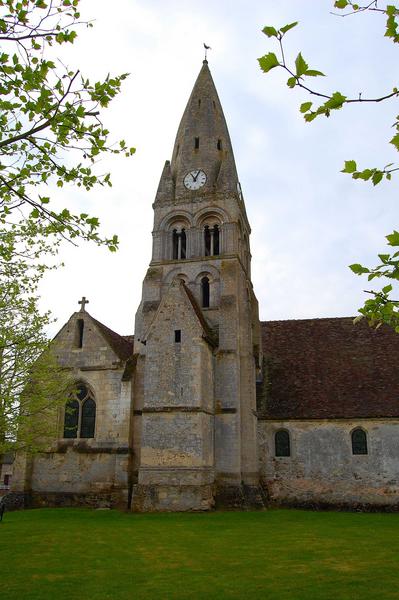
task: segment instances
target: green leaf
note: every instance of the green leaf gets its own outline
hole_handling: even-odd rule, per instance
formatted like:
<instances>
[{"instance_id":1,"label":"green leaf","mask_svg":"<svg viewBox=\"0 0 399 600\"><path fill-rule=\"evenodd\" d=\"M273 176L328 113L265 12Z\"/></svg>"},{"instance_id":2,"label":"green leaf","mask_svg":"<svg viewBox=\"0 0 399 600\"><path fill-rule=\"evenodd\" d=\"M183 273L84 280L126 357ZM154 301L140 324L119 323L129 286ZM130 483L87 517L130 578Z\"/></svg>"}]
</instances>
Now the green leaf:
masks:
<instances>
[{"instance_id":1,"label":"green leaf","mask_svg":"<svg viewBox=\"0 0 399 600\"><path fill-rule=\"evenodd\" d=\"M386 236L387 241L388 239L388 244L392 246L399 246L399 232L395 230L394 231L393 233Z\"/></svg>"},{"instance_id":2,"label":"green leaf","mask_svg":"<svg viewBox=\"0 0 399 600\"><path fill-rule=\"evenodd\" d=\"M280 65L276 55L271 52L258 59L259 64L262 71L266 73L270 71L272 69Z\"/></svg>"},{"instance_id":3,"label":"green leaf","mask_svg":"<svg viewBox=\"0 0 399 600\"><path fill-rule=\"evenodd\" d=\"M306 76L310 76L314 77L319 76L325 76L325 74L320 71L316 70L308 69L305 73Z\"/></svg>"},{"instance_id":4,"label":"green leaf","mask_svg":"<svg viewBox=\"0 0 399 600\"><path fill-rule=\"evenodd\" d=\"M341 94L339 91L333 93L330 99L325 103L325 107L331 109L340 109L346 100L346 97Z\"/></svg>"},{"instance_id":5,"label":"green leaf","mask_svg":"<svg viewBox=\"0 0 399 600\"><path fill-rule=\"evenodd\" d=\"M301 53L299 53L295 61L296 69L296 73L297 77L301 77L304 73L305 74L308 69L308 65L301 55Z\"/></svg>"},{"instance_id":6,"label":"green leaf","mask_svg":"<svg viewBox=\"0 0 399 600\"><path fill-rule=\"evenodd\" d=\"M393 289L392 285L388 285L382 288L382 293L385 295L389 294L392 290Z\"/></svg>"},{"instance_id":7,"label":"green leaf","mask_svg":"<svg viewBox=\"0 0 399 600\"><path fill-rule=\"evenodd\" d=\"M294 22L289 24L288 24L280 28L280 32L282 32L284 34L297 25L298 25L298 22Z\"/></svg>"},{"instance_id":8,"label":"green leaf","mask_svg":"<svg viewBox=\"0 0 399 600\"><path fill-rule=\"evenodd\" d=\"M357 173L358 177L359 178L365 181L367 181L371 178L373 174L373 170L371 169L364 169L364 170Z\"/></svg>"},{"instance_id":9,"label":"green leaf","mask_svg":"<svg viewBox=\"0 0 399 600\"><path fill-rule=\"evenodd\" d=\"M373 174L372 179L372 181L374 186L376 185L382 180L383 176L383 172L378 170Z\"/></svg>"},{"instance_id":10,"label":"green leaf","mask_svg":"<svg viewBox=\"0 0 399 600\"><path fill-rule=\"evenodd\" d=\"M390 143L394 145L397 150L399 151L399 134L398 132L390 141Z\"/></svg>"},{"instance_id":11,"label":"green leaf","mask_svg":"<svg viewBox=\"0 0 399 600\"><path fill-rule=\"evenodd\" d=\"M305 120L306 122L310 122L314 120L318 115L317 112L312 112L304 115Z\"/></svg>"},{"instance_id":12,"label":"green leaf","mask_svg":"<svg viewBox=\"0 0 399 600\"><path fill-rule=\"evenodd\" d=\"M395 5L387 5L385 11L386 9L386 14L390 16L394 16L397 12L398 9L397 9Z\"/></svg>"},{"instance_id":13,"label":"green leaf","mask_svg":"<svg viewBox=\"0 0 399 600\"><path fill-rule=\"evenodd\" d=\"M349 267L352 271L354 273L358 275L361 275L365 273L369 273L371 271L360 264L356 263L356 264L349 265Z\"/></svg>"},{"instance_id":14,"label":"green leaf","mask_svg":"<svg viewBox=\"0 0 399 600\"><path fill-rule=\"evenodd\" d=\"M265 26L262 30L262 32L270 38L271 37L277 37L278 32L277 31L274 27L270 26Z\"/></svg>"},{"instance_id":15,"label":"green leaf","mask_svg":"<svg viewBox=\"0 0 399 600\"><path fill-rule=\"evenodd\" d=\"M305 113L309 111L313 103L311 102L304 102L306 103L302 103L300 107L300 111L301 113Z\"/></svg>"},{"instance_id":16,"label":"green leaf","mask_svg":"<svg viewBox=\"0 0 399 600\"><path fill-rule=\"evenodd\" d=\"M340 9L344 9L346 8L348 4L348 0L336 0L334 4L334 7Z\"/></svg>"},{"instance_id":17,"label":"green leaf","mask_svg":"<svg viewBox=\"0 0 399 600\"><path fill-rule=\"evenodd\" d=\"M356 161L352 160L347 160L349 161L345 161L345 165L341 172L346 173L353 173L357 170L357 166Z\"/></svg>"},{"instance_id":18,"label":"green leaf","mask_svg":"<svg viewBox=\"0 0 399 600\"><path fill-rule=\"evenodd\" d=\"M297 82L297 81L295 77L289 77L287 81L287 86L291 88L294 88Z\"/></svg>"}]
</instances>

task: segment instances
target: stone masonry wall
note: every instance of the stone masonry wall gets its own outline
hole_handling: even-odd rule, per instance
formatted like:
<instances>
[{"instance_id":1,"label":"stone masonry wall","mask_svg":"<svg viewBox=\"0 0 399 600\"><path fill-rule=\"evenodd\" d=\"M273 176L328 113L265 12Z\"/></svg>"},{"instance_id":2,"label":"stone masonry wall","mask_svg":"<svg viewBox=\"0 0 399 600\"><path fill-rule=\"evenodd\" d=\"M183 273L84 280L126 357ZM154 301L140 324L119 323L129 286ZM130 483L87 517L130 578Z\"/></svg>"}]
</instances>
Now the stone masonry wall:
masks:
<instances>
[{"instance_id":1,"label":"stone masonry wall","mask_svg":"<svg viewBox=\"0 0 399 600\"><path fill-rule=\"evenodd\" d=\"M131 382L122 380L124 364L104 338L94 320L86 312L75 313L55 338L55 351L60 364L71 369L71 375L75 381L82 381L92 390L96 405L95 438L85 439L64 439L64 407L60 408L58 418L58 438L43 452L29 459L22 454L18 455L15 465L15 475L12 487L13 493L24 493L34 505L42 505L83 503L86 494L94 506L97 498L101 505L106 497L113 498L112 505L119 498L118 502L126 508L129 483L129 460L130 454L129 437L131 394ZM76 340L77 322L84 319L84 332L82 348Z\"/></svg>"},{"instance_id":2,"label":"stone masonry wall","mask_svg":"<svg viewBox=\"0 0 399 600\"><path fill-rule=\"evenodd\" d=\"M293 421L260 421L258 427L261 478L271 501L280 504L306 505L313 507L328 505L339 506L385 507L399 508L399 421L393 419L389 421L365 419L353 420ZM289 431L291 444L291 457L275 457L274 435L279 428ZM352 455L351 432L355 427L360 427L367 433L368 455Z\"/></svg>"}]
</instances>

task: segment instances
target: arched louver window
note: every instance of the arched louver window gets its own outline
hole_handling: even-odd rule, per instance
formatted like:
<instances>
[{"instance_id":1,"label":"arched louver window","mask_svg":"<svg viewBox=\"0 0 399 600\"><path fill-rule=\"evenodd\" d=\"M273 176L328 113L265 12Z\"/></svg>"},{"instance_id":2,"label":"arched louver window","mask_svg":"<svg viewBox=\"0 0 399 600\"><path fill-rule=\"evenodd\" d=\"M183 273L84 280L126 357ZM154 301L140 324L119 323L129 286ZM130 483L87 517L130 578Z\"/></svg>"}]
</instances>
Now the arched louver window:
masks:
<instances>
[{"instance_id":1,"label":"arched louver window","mask_svg":"<svg viewBox=\"0 0 399 600\"><path fill-rule=\"evenodd\" d=\"M96 404L91 390L84 383L79 383L76 388L75 395L66 403L64 419L64 438L93 438L95 434Z\"/></svg>"},{"instance_id":2,"label":"arched louver window","mask_svg":"<svg viewBox=\"0 0 399 600\"><path fill-rule=\"evenodd\" d=\"M184 228L179 232L174 228L172 239L172 248L173 246L172 256L173 260L178 260L186 258L186 233Z\"/></svg>"},{"instance_id":3,"label":"arched louver window","mask_svg":"<svg viewBox=\"0 0 399 600\"><path fill-rule=\"evenodd\" d=\"M64 438L75 438L77 437L79 417L79 410L80 406L78 401L72 399L67 402L65 407L64 428Z\"/></svg>"},{"instance_id":4,"label":"arched louver window","mask_svg":"<svg viewBox=\"0 0 399 600\"><path fill-rule=\"evenodd\" d=\"M80 436L82 438L94 438L95 428L96 405L93 399L89 398L83 402L82 409L81 421Z\"/></svg>"},{"instance_id":5,"label":"arched louver window","mask_svg":"<svg viewBox=\"0 0 399 600\"><path fill-rule=\"evenodd\" d=\"M207 224L204 228L204 240L205 256L216 256L220 254L220 232L217 224L210 228Z\"/></svg>"},{"instance_id":6,"label":"arched louver window","mask_svg":"<svg viewBox=\"0 0 399 600\"><path fill-rule=\"evenodd\" d=\"M351 435L352 447L352 455L364 455L368 454L367 443L367 437L365 432L362 428L358 428L353 431Z\"/></svg>"},{"instance_id":7,"label":"arched louver window","mask_svg":"<svg viewBox=\"0 0 399 600\"><path fill-rule=\"evenodd\" d=\"M285 430L280 430L275 433L275 457L290 457L291 454L290 449L290 439L289 432Z\"/></svg>"},{"instance_id":8,"label":"arched louver window","mask_svg":"<svg viewBox=\"0 0 399 600\"><path fill-rule=\"evenodd\" d=\"M185 229L182 229L180 236L181 236L181 240L180 257L178 258L185 259L186 257L186 234Z\"/></svg>"},{"instance_id":9,"label":"arched louver window","mask_svg":"<svg viewBox=\"0 0 399 600\"><path fill-rule=\"evenodd\" d=\"M201 280L201 291L202 303L202 307L207 308L210 306L210 291L209 278L204 276Z\"/></svg>"},{"instance_id":10,"label":"arched louver window","mask_svg":"<svg viewBox=\"0 0 399 600\"><path fill-rule=\"evenodd\" d=\"M173 248L173 252L172 256L173 260L177 260L178 258L178 235L176 230L173 230L172 240Z\"/></svg>"},{"instance_id":11,"label":"arched louver window","mask_svg":"<svg viewBox=\"0 0 399 600\"><path fill-rule=\"evenodd\" d=\"M219 240L220 234L218 225L215 225L213 229L213 255L219 255L220 253L220 249L219 251L220 244Z\"/></svg>"}]
</instances>

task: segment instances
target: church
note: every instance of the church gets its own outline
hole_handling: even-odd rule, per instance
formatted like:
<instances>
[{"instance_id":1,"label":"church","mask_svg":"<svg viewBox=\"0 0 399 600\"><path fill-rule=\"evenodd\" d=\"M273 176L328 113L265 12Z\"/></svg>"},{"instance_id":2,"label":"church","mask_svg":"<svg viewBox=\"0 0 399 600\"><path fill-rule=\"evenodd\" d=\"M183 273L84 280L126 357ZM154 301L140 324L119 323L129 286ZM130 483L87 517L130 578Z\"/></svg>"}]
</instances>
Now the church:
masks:
<instances>
[{"instance_id":1,"label":"church","mask_svg":"<svg viewBox=\"0 0 399 600\"><path fill-rule=\"evenodd\" d=\"M44 452L31 456L19 452L15 462L11 496L22 506L69 506L118 507L134 511L204 511L216 508L261 508L270 505L396 509L399 501L399 336L388 328L370 329L366 323L354 325L351 317L259 322L257 301L251 280L250 228L226 122L208 64L205 58L178 128L171 160L165 163L153 206L154 219L151 261L143 282L141 302L136 313L134 335L119 335L88 313L86 298L53 340L60 365L73 373L77 393L58 414L58 436Z\"/></svg>"}]
</instances>

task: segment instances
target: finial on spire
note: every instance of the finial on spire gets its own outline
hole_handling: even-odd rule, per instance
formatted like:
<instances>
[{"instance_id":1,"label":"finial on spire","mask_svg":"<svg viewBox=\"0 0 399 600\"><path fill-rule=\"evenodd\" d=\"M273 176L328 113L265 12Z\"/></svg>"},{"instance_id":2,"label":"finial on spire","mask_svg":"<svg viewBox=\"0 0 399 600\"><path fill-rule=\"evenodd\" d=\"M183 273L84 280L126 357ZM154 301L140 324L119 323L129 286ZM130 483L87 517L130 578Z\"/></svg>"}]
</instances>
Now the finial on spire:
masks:
<instances>
[{"instance_id":1,"label":"finial on spire","mask_svg":"<svg viewBox=\"0 0 399 600\"><path fill-rule=\"evenodd\" d=\"M85 312L85 306L88 302L89 304L89 300L85 299L87 298L83 296L81 300L77 302L81 305L80 313L81 312Z\"/></svg>"},{"instance_id":2,"label":"finial on spire","mask_svg":"<svg viewBox=\"0 0 399 600\"><path fill-rule=\"evenodd\" d=\"M212 48L205 43L203 43L203 44L205 51L205 56L204 60L207 61L207 51Z\"/></svg>"}]
</instances>

